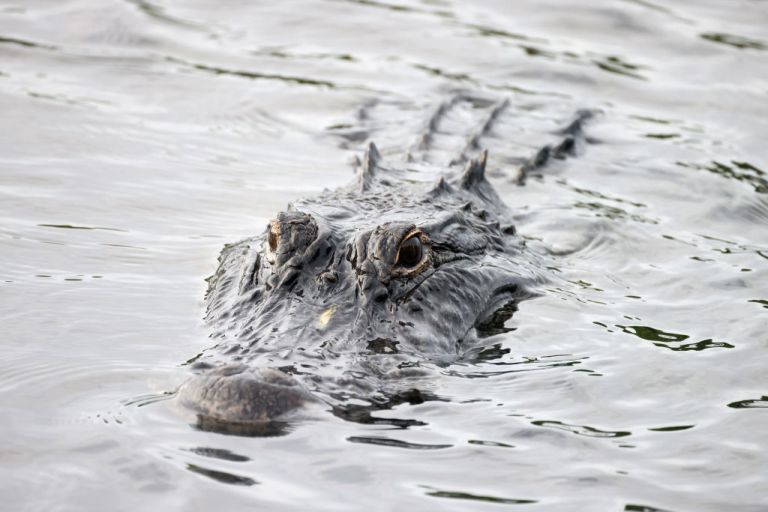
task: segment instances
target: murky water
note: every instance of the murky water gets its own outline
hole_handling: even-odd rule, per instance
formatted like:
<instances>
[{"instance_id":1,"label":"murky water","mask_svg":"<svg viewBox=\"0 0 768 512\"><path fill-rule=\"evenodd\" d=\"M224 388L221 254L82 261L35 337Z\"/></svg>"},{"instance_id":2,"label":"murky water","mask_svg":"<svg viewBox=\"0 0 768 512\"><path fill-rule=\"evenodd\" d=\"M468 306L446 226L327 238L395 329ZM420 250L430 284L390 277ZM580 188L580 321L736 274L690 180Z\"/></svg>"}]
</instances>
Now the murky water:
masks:
<instances>
[{"instance_id":1,"label":"murky water","mask_svg":"<svg viewBox=\"0 0 768 512\"><path fill-rule=\"evenodd\" d=\"M562 1L341 0L276 2L189 0L2 0L0 6L0 320L3 326L0 365L0 495L6 510L241 510L357 510L361 509L492 510L758 511L768 509L768 58L768 5L763 0L658 2L639 0L594 2L591 6ZM551 166L544 177L519 188L508 180L505 165L491 154L495 185L519 214L519 231L536 251L555 254L557 279L542 297L523 303L506 334L487 340L499 358L447 367L430 389L445 400L397 407L378 416L414 418L426 424L405 429L348 422L332 416L293 425L286 436L261 438L230 436L195 430L161 398L189 375L181 363L212 344L202 320L205 282L223 245L258 232L288 201L347 183L364 141L342 144L338 126L355 126L358 108L376 99L384 106L368 129L387 155L400 153L429 110L457 88L508 99L518 118L496 144L507 142L523 156L549 139L551 130L581 107L602 112L588 127L591 143L580 156Z\"/></svg>"}]
</instances>

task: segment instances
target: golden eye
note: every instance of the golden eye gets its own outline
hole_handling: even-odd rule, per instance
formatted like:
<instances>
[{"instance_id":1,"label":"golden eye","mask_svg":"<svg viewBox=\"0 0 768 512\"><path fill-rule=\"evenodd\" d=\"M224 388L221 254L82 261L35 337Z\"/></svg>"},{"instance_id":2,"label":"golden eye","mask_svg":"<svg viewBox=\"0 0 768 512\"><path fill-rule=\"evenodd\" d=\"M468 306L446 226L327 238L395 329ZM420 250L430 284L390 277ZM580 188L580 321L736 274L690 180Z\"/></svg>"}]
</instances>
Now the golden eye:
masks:
<instances>
[{"instance_id":1,"label":"golden eye","mask_svg":"<svg viewBox=\"0 0 768 512\"><path fill-rule=\"evenodd\" d=\"M279 245L280 237L280 228L278 223L276 219L271 221L270 229L268 235L267 240L270 252L276 252Z\"/></svg>"}]
</instances>

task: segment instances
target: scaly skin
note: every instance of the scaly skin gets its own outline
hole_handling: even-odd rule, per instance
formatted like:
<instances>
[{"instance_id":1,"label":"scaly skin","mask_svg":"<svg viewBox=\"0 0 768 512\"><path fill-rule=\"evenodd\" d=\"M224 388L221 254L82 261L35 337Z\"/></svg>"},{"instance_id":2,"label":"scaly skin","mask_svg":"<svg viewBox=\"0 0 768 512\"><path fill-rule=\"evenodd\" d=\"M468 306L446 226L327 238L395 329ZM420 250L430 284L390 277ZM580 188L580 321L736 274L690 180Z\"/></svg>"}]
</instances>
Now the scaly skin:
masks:
<instances>
[{"instance_id":1,"label":"scaly skin","mask_svg":"<svg viewBox=\"0 0 768 512\"><path fill-rule=\"evenodd\" d=\"M357 421L377 421L369 412L401 403L435 399L428 390L431 368L450 364L482 337L504 331L504 324L521 300L534 296L536 285L547 280L539 260L516 235L510 212L485 177L486 152L471 160L464 155L479 141L476 136L462 151L456 162L466 162L463 168L440 168L409 163L398 169L385 163L372 143L367 150L358 179L347 187L294 203L274 219L263 234L226 247L221 254L219 268L209 281L207 320L218 343L192 366L199 373L182 386L178 394L180 402L197 413L201 428L240 433L262 433L266 425L284 418L311 402L327 404L337 415ZM582 113L565 131L562 143L542 149L522 167L517 179L574 147L586 114ZM429 137L422 137L421 150L427 149ZM489 119L498 116L498 106Z\"/></svg>"}]
</instances>

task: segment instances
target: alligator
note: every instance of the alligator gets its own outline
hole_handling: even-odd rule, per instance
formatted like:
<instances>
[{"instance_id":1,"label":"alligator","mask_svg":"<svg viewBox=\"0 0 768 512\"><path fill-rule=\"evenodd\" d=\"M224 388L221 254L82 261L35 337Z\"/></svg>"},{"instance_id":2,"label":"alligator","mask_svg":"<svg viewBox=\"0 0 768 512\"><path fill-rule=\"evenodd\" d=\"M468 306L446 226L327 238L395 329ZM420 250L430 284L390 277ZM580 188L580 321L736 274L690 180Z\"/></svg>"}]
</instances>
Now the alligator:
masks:
<instances>
[{"instance_id":1,"label":"alligator","mask_svg":"<svg viewBox=\"0 0 768 512\"><path fill-rule=\"evenodd\" d=\"M360 422L408 425L419 421L377 418L372 412L402 404L441 399L428 390L429 373L458 361L484 338L502 332L521 301L536 296L538 287L549 279L544 265L516 232L512 211L501 199L486 175L488 152L482 148L484 138L491 136L508 103L456 94L426 117L423 130L400 161L383 157L374 143L368 142L354 182L344 187L294 202L272 220L262 234L226 246L220 254L218 270L208 280L206 320L217 344L189 363L195 373L176 394L183 405L196 414L199 429L254 435L279 432L286 420L315 403L343 418ZM575 154L584 143L583 125L594 113L584 109L556 133L556 140L532 152L509 178L521 185L551 162ZM444 135L449 116L466 103L485 115L462 141L459 150L445 162L434 162L449 141ZM348 133L347 141L361 136Z\"/></svg>"}]
</instances>

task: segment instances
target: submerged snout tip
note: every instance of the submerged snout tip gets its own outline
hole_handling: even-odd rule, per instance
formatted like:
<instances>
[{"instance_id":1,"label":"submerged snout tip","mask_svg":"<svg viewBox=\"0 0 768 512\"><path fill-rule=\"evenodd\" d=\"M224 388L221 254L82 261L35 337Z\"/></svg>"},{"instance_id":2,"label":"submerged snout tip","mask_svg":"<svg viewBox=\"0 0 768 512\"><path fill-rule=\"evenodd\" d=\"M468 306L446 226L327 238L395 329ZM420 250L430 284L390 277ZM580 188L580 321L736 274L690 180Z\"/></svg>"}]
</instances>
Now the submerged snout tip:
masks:
<instances>
[{"instance_id":1,"label":"submerged snout tip","mask_svg":"<svg viewBox=\"0 0 768 512\"><path fill-rule=\"evenodd\" d=\"M271 368L251 368L242 364L221 366L194 377L181 386L178 395L181 405L197 413L200 418L209 422L246 424L261 423L283 420L291 413L316 400L298 381L278 370Z\"/></svg>"}]
</instances>

